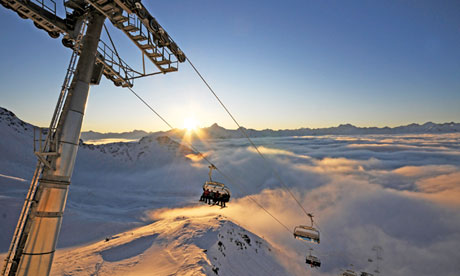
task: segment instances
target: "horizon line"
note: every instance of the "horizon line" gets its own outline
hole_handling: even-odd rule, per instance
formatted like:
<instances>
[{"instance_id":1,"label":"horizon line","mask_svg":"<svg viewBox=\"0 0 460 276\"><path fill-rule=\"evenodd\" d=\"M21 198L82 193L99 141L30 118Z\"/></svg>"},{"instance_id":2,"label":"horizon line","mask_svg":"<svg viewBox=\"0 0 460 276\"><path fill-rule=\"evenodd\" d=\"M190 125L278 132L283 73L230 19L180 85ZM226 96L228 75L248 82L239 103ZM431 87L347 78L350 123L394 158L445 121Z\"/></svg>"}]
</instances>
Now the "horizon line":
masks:
<instances>
[{"instance_id":1,"label":"horizon line","mask_svg":"<svg viewBox=\"0 0 460 276\"><path fill-rule=\"evenodd\" d=\"M362 129L374 128L383 129L388 128L392 129L400 127L406 127L411 125L415 125L422 126L426 124L444 125L447 124L460 124L453 121L440 123L431 121L429 121L422 123L411 123L393 126L362 126L356 125L349 123L342 123L337 125L324 127L318 127L314 128L310 127L288 128L280 128L276 129L268 128L259 129L255 128L248 128L242 125L243 128L251 130L260 131L268 130L277 131L284 131L305 129L316 130L335 128L342 126L350 126ZM142 131L148 133L165 132L173 130L186 130L186 128L173 128L175 129L162 130L150 131L139 129L135 129L127 131L114 131L102 132L90 129L91 130L83 130L80 132L91 132L103 134L116 133L129 133L137 131ZM197 127L198 129L202 129L209 128L215 125L223 128L227 130L238 130L238 128L227 128L222 126L217 123L214 123L209 126Z\"/></svg>"}]
</instances>

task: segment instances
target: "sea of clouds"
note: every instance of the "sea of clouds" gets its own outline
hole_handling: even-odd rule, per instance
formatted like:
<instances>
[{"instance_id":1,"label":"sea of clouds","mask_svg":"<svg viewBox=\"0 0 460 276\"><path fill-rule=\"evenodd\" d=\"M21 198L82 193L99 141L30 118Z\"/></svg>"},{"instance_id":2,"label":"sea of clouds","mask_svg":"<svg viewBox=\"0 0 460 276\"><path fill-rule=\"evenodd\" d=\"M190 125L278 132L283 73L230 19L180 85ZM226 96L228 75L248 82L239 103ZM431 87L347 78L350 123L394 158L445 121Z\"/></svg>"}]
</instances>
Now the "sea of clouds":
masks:
<instances>
[{"instance_id":1,"label":"sea of clouds","mask_svg":"<svg viewBox=\"0 0 460 276\"><path fill-rule=\"evenodd\" d=\"M254 233L267 239L283 253L279 256L295 275L304 275L307 269L314 275L335 275L352 264L355 270L372 272L376 267L375 252L371 250L376 244L383 249L383 259L380 263L381 275L458 275L460 269L460 153L460 134L441 134L437 135L399 135L325 136L258 138L254 140L268 160L268 165L244 139L208 140L194 144L232 181L215 172L213 176L217 180L226 183L232 190L233 197L227 209L197 204L202 184L208 177L207 163L195 156L183 157L156 150L135 161L120 160L110 155L83 148L79 151L59 244L60 247L77 245L166 217L179 215L188 216L218 213L228 217ZM18 163L18 169L0 162L0 207L18 212L28 183L10 177L29 179L31 173L23 168L25 159L33 169L33 158L16 160L12 157L8 164ZM274 168L306 210L313 213L321 232L321 245L312 245L295 240L289 231L299 224L309 224L308 219L270 169ZM322 259L322 266L319 270L306 267L304 258L311 246L314 253ZM3 212L2 221L8 226L2 229L1 235L11 233L15 222L10 212ZM255 204L254 200L265 208L285 225L288 230ZM7 239L1 239L0 252L7 251ZM85 233L81 234L82 227L77 225L84 225Z\"/></svg>"},{"instance_id":2,"label":"sea of clouds","mask_svg":"<svg viewBox=\"0 0 460 276\"><path fill-rule=\"evenodd\" d=\"M384 275L458 275L460 251L460 155L460 134L444 134L440 135L404 135L324 136L256 139L256 143L272 165L300 200L306 210L313 212L323 235L320 246L312 246L323 261L323 265L316 275L336 275L339 268L345 268L352 264L356 270L373 272L377 262L368 262L368 258L375 259L375 253L370 249L375 245L381 246L385 252L380 270ZM240 140L215 141L213 154L217 163L223 166L222 170L240 180L235 190L237 195L252 194L265 207L290 228L301 223L309 225L307 220L290 196L251 147ZM299 245L273 219L244 197L225 210L229 216L283 248L286 253L306 254L309 245ZM300 257L290 256L290 261ZM300 275L302 268L297 268Z\"/></svg>"}]
</instances>

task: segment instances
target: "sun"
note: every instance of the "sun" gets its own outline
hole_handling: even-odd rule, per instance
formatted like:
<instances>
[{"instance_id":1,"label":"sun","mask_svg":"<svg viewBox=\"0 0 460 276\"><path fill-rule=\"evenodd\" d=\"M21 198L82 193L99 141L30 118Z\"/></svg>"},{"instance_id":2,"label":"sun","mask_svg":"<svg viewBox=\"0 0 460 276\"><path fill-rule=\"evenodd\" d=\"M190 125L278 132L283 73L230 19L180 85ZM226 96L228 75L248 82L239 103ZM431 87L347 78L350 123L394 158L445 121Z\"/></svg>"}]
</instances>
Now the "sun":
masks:
<instances>
[{"instance_id":1,"label":"sun","mask_svg":"<svg viewBox=\"0 0 460 276\"><path fill-rule=\"evenodd\" d=\"M191 117L189 117L184 119L184 128L188 130L186 131L193 131L197 129L198 125L198 121L195 119Z\"/></svg>"}]
</instances>

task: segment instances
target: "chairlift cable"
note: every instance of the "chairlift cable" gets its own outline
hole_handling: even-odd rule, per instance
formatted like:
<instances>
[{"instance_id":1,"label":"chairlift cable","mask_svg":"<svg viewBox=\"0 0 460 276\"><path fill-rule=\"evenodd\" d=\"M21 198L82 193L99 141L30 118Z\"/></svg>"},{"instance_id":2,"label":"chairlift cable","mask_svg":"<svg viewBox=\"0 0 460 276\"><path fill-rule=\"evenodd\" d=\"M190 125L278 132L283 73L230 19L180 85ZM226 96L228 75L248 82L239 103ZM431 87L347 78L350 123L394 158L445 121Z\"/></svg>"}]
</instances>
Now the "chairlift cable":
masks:
<instances>
[{"instance_id":1,"label":"chairlift cable","mask_svg":"<svg viewBox=\"0 0 460 276\"><path fill-rule=\"evenodd\" d=\"M283 223L272 214L265 208L259 203L250 195L247 196L247 197L262 209L275 220L286 229L289 233L290 234L292 234L291 230ZM231 178L225 174L219 169L216 166L216 170L233 185L235 185L239 187L241 191L242 190L245 191L240 185L236 184L236 182L231 179L233 178ZM205 160L206 160L209 162L206 158Z\"/></svg>"},{"instance_id":2,"label":"chairlift cable","mask_svg":"<svg viewBox=\"0 0 460 276\"><path fill-rule=\"evenodd\" d=\"M174 129L161 115L157 112L144 100L130 87L126 87L142 102L156 115L166 124L169 128Z\"/></svg>"},{"instance_id":3,"label":"chairlift cable","mask_svg":"<svg viewBox=\"0 0 460 276\"><path fill-rule=\"evenodd\" d=\"M304 208L297 198L293 194L289 188L286 184L282 179L279 174L275 169L269 162L266 157L262 154L258 148L250 138L246 132L241 126L232 114L217 95L212 88L204 78L187 56L188 62L194 70L217 100L231 118L238 127L238 129L247 139L267 165L274 175L278 180L285 188L301 209L305 214L308 217L309 214Z\"/></svg>"},{"instance_id":4,"label":"chairlift cable","mask_svg":"<svg viewBox=\"0 0 460 276\"><path fill-rule=\"evenodd\" d=\"M245 191L240 185L236 184L236 180L235 182L231 177L226 174L225 174L214 164L203 154L190 143L186 142L185 144L188 146L208 163L213 166L214 166L217 171L232 184L239 187L241 191L242 190ZM159 118L172 130L174 130L174 129L170 123L165 119L156 111L138 94L130 87L126 87ZM263 210L291 234L291 230L283 223L264 207L259 203L250 195L246 196Z\"/></svg>"}]
</instances>

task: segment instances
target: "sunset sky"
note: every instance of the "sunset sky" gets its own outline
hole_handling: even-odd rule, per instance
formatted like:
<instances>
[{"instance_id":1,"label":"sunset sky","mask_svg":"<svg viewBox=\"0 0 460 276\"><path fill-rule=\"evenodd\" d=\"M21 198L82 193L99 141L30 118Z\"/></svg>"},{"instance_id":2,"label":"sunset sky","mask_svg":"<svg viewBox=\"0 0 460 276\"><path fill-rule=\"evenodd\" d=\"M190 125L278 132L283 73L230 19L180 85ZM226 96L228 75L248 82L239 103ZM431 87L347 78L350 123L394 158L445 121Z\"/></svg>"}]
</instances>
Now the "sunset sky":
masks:
<instances>
[{"instance_id":1,"label":"sunset sky","mask_svg":"<svg viewBox=\"0 0 460 276\"><path fill-rule=\"evenodd\" d=\"M361 126L393 126L411 123L460 121L460 1L455 1L267 1L217 1L213 0L185 1L142 1L197 67L243 126L259 129L272 128L327 127L345 123ZM63 47L60 40L50 38L47 33L35 28L31 20L23 20L10 10L0 7L0 61L0 106L11 110L23 120L43 126L49 123L71 53L69 49ZM153 107L175 127L183 127L184 119L192 117L201 126L208 126L215 122L230 129L235 126L187 63L180 65L179 72L151 77L135 82L134 90L147 100ZM83 129L97 131L164 130L168 127L158 119L126 89L118 88L104 78L100 86L92 86ZM123 59L134 65L139 65L141 54L121 31L110 27L113 38ZM57 1L58 7L62 13L62 2Z\"/></svg>"}]
</instances>

